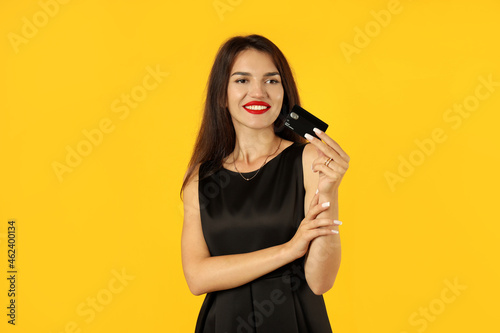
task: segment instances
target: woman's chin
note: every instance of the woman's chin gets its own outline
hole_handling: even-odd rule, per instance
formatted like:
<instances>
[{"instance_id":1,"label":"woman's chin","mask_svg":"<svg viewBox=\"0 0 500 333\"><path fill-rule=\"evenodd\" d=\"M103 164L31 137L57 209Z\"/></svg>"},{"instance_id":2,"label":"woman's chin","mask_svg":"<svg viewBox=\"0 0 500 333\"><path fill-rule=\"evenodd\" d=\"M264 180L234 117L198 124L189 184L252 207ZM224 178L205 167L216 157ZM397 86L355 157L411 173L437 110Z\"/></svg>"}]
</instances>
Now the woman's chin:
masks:
<instances>
[{"instance_id":1,"label":"woman's chin","mask_svg":"<svg viewBox=\"0 0 500 333\"><path fill-rule=\"evenodd\" d=\"M273 126L278 116L276 113L275 115L266 113L264 114L256 115L250 114L246 115L235 122L233 122L237 131L237 125L241 125L241 126L257 130L262 129L262 130L275 127Z\"/></svg>"}]
</instances>

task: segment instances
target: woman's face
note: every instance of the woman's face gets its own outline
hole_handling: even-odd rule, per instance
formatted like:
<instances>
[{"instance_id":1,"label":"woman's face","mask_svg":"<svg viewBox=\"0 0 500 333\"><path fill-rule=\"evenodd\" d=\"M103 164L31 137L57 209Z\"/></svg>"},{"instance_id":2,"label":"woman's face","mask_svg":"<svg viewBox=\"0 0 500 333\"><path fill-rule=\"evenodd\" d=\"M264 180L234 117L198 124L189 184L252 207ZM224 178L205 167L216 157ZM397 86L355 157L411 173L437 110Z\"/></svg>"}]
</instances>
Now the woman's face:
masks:
<instances>
[{"instance_id":1,"label":"woman's face","mask_svg":"<svg viewBox=\"0 0 500 333\"><path fill-rule=\"evenodd\" d=\"M277 118L280 112L283 100L284 92L280 75L270 56L266 53L252 49L248 49L239 53L230 72L227 96L227 106L232 117L235 128L242 126L256 129L270 127Z\"/></svg>"}]
</instances>

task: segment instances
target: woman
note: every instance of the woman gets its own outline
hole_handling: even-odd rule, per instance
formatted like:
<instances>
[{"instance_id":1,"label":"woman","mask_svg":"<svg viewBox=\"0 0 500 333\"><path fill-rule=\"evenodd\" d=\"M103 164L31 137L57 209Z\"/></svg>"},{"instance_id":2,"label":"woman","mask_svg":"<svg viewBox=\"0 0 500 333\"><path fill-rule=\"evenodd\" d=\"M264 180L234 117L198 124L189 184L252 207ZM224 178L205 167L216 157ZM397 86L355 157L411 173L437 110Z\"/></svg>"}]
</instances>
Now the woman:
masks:
<instances>
[{"instance_id":1,"label":"woman","mask_svg":"<svg viewBox=\"0 0 500 333\"><path fill-rule=\"evenodd\" d=\"M184 220L182 235L182 259L185 278L192 293L196 295L207 293L196 324L196 332L232 333L237 332L332 332L322 294L332 287L340 265L340 243L338 213L338 188L347 169L350 158L329 135L315 129L318 138L305 134L310 143L283 126L283 118L294 104L301 104L290 67L282 53L270 40L258 35L232 37L219 50L209 77L204 115L191 160L183 182Z\"/></svg>"}]
</instances>

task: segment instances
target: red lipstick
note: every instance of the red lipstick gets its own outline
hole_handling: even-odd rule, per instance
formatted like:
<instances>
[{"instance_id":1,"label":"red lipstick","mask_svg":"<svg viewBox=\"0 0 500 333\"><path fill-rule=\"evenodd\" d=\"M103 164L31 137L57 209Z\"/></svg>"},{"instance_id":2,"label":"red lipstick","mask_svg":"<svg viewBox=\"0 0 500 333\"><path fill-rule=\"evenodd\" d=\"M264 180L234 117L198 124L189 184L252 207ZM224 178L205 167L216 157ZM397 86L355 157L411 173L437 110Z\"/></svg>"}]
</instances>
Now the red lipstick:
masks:
<instances>
[{"instance_id":1,"label":"red lipstick","mask_svg":"<svg viewBox=\"0 0 500 333\"><path fill-rule=\"evenodd\" d=\"M253 114L262 114L266 112L270 109L271 106L267 103L260 101L253 101L244 105L245 110Z\"/></svg>"}]
</instances>

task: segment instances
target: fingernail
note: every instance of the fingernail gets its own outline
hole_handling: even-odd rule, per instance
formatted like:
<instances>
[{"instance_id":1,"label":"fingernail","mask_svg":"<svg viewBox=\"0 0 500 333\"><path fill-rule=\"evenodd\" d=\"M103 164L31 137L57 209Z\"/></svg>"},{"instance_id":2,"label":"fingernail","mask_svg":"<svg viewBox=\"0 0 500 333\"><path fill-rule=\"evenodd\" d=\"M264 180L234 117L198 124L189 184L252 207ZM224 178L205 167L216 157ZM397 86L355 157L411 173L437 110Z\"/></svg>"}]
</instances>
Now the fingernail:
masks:
<instances>
[{"instance_id":1,"label":"fingernail","mask_svg":"<svg viewBox=\"0 0 500 333\"><path fill-rule=\"evenodd\" d=\"M304 136L307 140L312 141L314 137L308 133L307 132Z\"/></svg>"},{"instance_id":2,"label":"fingernail","mask_svg":"<svg viewBox=\"0 0 500 333\"><path fill-rule=\"evenodd\" d=\"M315 193L318 194L319 190L318 188Z\"/></svg>"},{"instance_id":3,"label":"fingernail","mask_svg":"<svg viewBox=\"0 0 500 333\"><path fill-rule=\"evenodd\" d=\"M313 130L317 135L321 135L319 134L323 133L320 129L316 128L313 128Z\"/></svg>"},{"instance_id":4,"label":"fingernail","mask_svg":"<svg viewBox=\"0 0 500 333\"><path fill-rule=\"evenodd\" d=\"M342 222L338 220L334 220L334 224L338 225L342 225Z\"/></svg>"},{"instance_id":5,"label":"fingernail","mask_svg":"<svg viewBox=\"0 0 500 333\"><path fill-rule=\"evenodd\" d=\"M331 233L338 234L339 234L339 231L335 230L330 230L333 232Z\"/></svg>"},{"instance_id":6,"label":"fingernail","mask_svg":"<svg viewBox=\"0 0 500 333\"><path fill-rule=\"evenodd\" d=\"M326 202L322 204L322 207L329 207L330 206L330 202Z\"/></svg>"}]
</instances>

